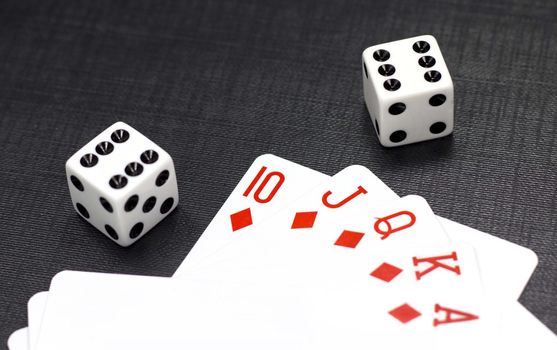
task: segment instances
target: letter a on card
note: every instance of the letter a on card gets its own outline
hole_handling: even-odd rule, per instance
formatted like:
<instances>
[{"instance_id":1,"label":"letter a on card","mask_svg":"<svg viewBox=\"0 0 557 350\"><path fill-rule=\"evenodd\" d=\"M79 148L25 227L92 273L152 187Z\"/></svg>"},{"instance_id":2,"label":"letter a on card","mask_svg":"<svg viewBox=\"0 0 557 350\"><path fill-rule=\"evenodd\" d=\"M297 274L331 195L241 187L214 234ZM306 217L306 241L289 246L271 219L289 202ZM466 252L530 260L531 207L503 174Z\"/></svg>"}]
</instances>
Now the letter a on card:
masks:
<instances>
[{"instance_id":1,"label":"letter a on card","mask_svg":"<svg viewBox=\"0 0 557 350\"><path fill-rule=\"evenodd\" d=\"M445 312L445 318L440 320L436 318L433 321L433 326L436 327L440 325L458 322L463 322L475 320L480 319L477 315L457 310L444 307L438 304L435 304L435 313Z\"/></svg>"}]
</instances>

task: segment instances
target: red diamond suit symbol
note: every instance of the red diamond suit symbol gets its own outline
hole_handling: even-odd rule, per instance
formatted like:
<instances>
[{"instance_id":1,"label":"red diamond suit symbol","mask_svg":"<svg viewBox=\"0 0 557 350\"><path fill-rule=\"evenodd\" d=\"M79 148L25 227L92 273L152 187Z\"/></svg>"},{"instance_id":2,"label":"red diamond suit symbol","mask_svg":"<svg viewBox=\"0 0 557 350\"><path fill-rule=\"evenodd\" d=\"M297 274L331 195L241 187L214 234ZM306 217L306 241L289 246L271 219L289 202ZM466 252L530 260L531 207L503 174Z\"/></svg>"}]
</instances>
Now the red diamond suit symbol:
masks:
<instances>
[{"instance_id":1,"label":"red diamond suit symbol","mask_svg":"<svg viewBox=\"0 0 557 350\"><path fill-rule=\"evenodd\" d=\"M317 211L312 211L314 212L297 212L295 215L291 228L294 229L309 228L313 227L317 215Z\"/></svg>"},{"instance_id":2,"label":"red diamond suit symbol","mask_svg":"<svg viewBox=\"0 0 557 350\"><path fill-rule=\"evenodd\" d=\"M377 278L386 282L390 282L391 281L403 271L403 270L395 266L385 262L386 263L383 263L373 271L369 274L373 277Z\"/></svg>"},{"instance_id":3,"label":"red diamond suit symbol","mask_svg":"<svg viewBox=\"0 0 557 350\"><path fill-rule=\"evenodd\" d=\"M407 323L420 316L421 316L421 313L416 310L409 305L405 303L394 309L390 311L389 310L389 314L398 320L402 323Z\"/></svg>"},{"instance_id":4,"label":"red diamond suit symbol","mask_svg":"<svg viewBox=\"0 0 557 350\"><path fill-rule=\"evenodd\" d=\"M335 243L335 245L339 246L343 246L349 248L355 248L358 244L365 234L364 233L346 230L344 230L339 237Z\"/></svg>"},{"instance_id":5,"label":"red diamond suit symbol","mask_svg":"<svg viewBox=\"0 0 557 350\"><path fill-rule=\"evenodd\" d=\"M233 231L236 231L253 224L250 207L246 209L237 212L230 215L231 222Z\"/></svg>"}]
</instances>

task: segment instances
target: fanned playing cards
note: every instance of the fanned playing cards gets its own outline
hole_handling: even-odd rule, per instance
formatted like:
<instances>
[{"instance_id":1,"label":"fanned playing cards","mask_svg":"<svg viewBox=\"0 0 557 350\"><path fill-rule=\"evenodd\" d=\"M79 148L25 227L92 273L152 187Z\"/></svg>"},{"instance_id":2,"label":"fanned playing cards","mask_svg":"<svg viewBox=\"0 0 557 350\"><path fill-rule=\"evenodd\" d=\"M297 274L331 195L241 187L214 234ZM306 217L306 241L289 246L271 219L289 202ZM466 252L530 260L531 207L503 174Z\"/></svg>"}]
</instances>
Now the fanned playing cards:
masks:
<instances>
[{"instance_id":1,"label":"fanned playing cards","mask_svg":"<svg viewBox=\"0 0 557 350\"><path fill-rule=\"evenodd\" d=\"M14 332L7 343L10 350L45 350L240 349L320 349L527 349L557 349L557 337L517 301L537 265L537 257L531 250L488 234L436 216L424 198L414 195L400 198L367 168L357 165L348 167L331 177L278 157L269 154L258 157L235 188L172 278L65 271L55 276L48 292L37 293L28 303L28 327Z\"/></svg>"}]
</instances>

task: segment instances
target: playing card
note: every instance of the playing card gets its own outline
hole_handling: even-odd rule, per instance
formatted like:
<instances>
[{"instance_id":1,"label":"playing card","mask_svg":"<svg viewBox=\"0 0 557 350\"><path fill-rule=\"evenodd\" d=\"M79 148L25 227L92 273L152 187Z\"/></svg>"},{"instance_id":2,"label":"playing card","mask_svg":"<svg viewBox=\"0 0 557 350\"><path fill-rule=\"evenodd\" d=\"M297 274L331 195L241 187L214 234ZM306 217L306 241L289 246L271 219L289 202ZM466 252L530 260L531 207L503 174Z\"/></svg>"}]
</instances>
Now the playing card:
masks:
<instances>
[{"instance_id":1,"label":"playing card","mask_svg":"<svg viewBox=\"0 0 557 350\"><path fill-rule=\"evenodd\" d=\"M206 256L231 240L234 236L244 234L251 226L263 221L291 201L299 197L313 187L321 182L326 181L329 177L318 172L270 154L266 154L257 158L243 177L179 267L175 274L179 275L191 268Z\"/></svg>"},{"instance_id":2,"label":"playing card","mask_svg":"<svg viewBox=\"0 0 557 350\"><path fill-rule=\"evenodd\" d=\"M19 329L12 333L8 339L7 344L9 350L27 350L28 348L28 344L27 340L28 336L27 327Z\"/></svg>"},{"instance_id":3,"label":"playing card","mask_svg":"<svg viewBox=\"0 0 557 350\"><path fill-rule=\"evenodd\" d=\"M33 350L36 349L36 345L42 321L44 311L48 296L48 292L45 291L37 293L30 298L28 302L27 308L28 312L28 338L29 350Z\"/></svg>"},{"instance_id":4,"label":"playing card","mask_svg":"<svg viewBox=\"0 0 557 350\"><path fill-rule=\"evenodd\" d=\"M261 288L229 284L221 288L218 280L211 283L167 278L91 273L66 271L55 276L51 284L37 348L41 350L102 350L202 349L307 349L311 347L312 338L308 309L299 301L299 296L296 290L285 289L278 292L265 286Z\"/></svg>"}]
</instances>

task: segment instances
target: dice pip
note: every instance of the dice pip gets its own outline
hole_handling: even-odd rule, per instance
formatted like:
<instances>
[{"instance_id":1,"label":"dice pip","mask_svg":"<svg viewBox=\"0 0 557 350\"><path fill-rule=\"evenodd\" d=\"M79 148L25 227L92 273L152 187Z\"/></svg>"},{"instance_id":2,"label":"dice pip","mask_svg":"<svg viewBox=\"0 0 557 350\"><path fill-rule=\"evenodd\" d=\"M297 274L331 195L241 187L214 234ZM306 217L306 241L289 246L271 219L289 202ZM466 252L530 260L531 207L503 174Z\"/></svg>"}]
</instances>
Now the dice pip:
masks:
<instances>
[{"instance_id":1,"label":"dice pip","mask_svg":"<svg viewBox=\"0 0 557 350\"><path fill-rule=\"evenodd\" d=\"M66 163L66 174L72 202L77 212L86 220L112 240L122 246L129 246L140 238L172 211L178 203L178 189L173 161L169 154L139 132L123 122L117 122L105 130L70 157Z\"/></svg>"},{"instance_id":2,"label":"dice pip","mask_svg":"<svg viewBox=\"0 0 557 350\"><path fill-rule=\"evenodd\" d=\"M363 83L364 99L380 142L383 146L392 147L442 137L452 133L454 122L454 100L453 83L437 42L431 34L415 37L373 46L366 49L362 55Z\"/></svg>"}]
</instances>

